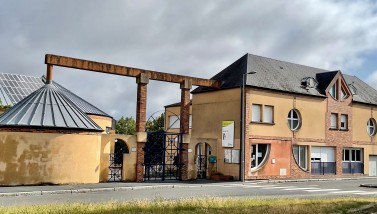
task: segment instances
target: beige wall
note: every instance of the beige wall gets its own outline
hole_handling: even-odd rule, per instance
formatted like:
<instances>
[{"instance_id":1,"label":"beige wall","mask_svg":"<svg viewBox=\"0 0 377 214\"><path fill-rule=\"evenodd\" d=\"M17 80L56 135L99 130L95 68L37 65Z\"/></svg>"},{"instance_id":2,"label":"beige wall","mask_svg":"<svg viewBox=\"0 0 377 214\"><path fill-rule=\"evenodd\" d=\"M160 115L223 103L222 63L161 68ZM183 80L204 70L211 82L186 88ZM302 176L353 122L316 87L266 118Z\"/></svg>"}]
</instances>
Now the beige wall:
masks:
<instances>
[{"instance_id":1,"label":"beige wall","mask_svg":"<svg viewBox=\"0 0 377 214\"><path fill-rule=\"evenodd\" d=\"M103 134L106 134L106 127L112 127L112 118L102 116L94 115L90 115L89 113L88 117L92 119L98 126L100 126L103 131L104 129Z\"/></svg>"},{"instance_id":2,"label":"beige wall","mask_svg":"<svg viewBox=\"0 0 377 214\"><path fill-rule=\"evenodd\" d=\"M293 132L289 129L287 120L289 111L295 107L300 112L302 120L302 125L300 129L296 131L296 138L325 139L326 102L326 99L295 95L292 95L285 93L274 92L265 90L251 89L247 89L247 99L246 120L249 124L251 121L252 110L252 104L256 104L269 105L274 107L274 124L267 124L251 123L248 131L249 135L284 137L293 137Z\"/></svg>"},{"instance_id":3,"label":"beige wall","mask_svg":"<svg viewBox=\"0 0 377 214\"><path fill-rule=\"evenodd\" d=\"M180 129L178 128L170 128L169 130L170 124L170 116L179 116L180 118L180 106L175 106L171 107L166 107L165 110L165 128L167 132L179 133L180 131ZM190 115L192 115L192 107L190 104ZM190 135L191 133L191 128L190 126L189 133ZM178 126L180 122L178 119Z\"/></svg>"},{"instance_id":4,"label":"beige wall","mask_svg":"<svg viewBox=\"0 0 377 214\"><path fill-rule=\"evenodd\" d=\"M356 104L354 103L352 107L352 114L354 115L353 120L352 129L353 127L353 141L357 141L370 142L377 143L377 139L376 135L372 137L369 136L367 132L367 123L370 118L374 118L376 121L377 113L377 108L372 108L366 105L360 104Z\"/></svg>"},{"instance_id":5,"label":"beige wall","mask_svg":"<svg viewBox=\"0 0 377 214\"><path fill-rule=\"evenodd\" d=\"M196 179L195 146L199 143L208 143L211 147L213 155L217 156L217 164L209 164L209 172L213 167L213 171L217 171L227 175L235 176L236 179L239 179L239 164L224 163L224 149L221 145L222 133L222 121L228 120L235 122L234 139L234 147L231 149L240 149L240 143L240 100L241 96L239 88L234 89L224 90L206 93L193 94L192 105L193 121L192 128L191 141L189 147L193 152L189 154L189 175Z\"/></svg>"},{"instance_id":6,"label":"beige wall","mask_svg":"<svg viewBox=\"0 0 377 214\"><path fill-rule=\"evenodd\" d=\"M114 152L115 139L120 139L126 142L129 152L128 154L124 154L123 157L122 180L125 181L136 181L136 162L137 154L136 150L132 151L132 147L136 149L137 144L136 140L136 136L129 135L113 134L103 134L101 144L101 151L100 174L100 182L107 182L108 178L109 166L109 155Z\"/></svg>"},{"instance_id":7,"label":"beige wall","mask_svg":"<svg viewBox=\"0 0 377 214\"><path fill-rule=\"evenodd\" d=\"M48 133L12 132L0 132L0 185L20 185L50 183L56 184L71 183L99 183L100 163L100 149L101 143L99 134L70 134Z\"/></svg>"}]
</instances>

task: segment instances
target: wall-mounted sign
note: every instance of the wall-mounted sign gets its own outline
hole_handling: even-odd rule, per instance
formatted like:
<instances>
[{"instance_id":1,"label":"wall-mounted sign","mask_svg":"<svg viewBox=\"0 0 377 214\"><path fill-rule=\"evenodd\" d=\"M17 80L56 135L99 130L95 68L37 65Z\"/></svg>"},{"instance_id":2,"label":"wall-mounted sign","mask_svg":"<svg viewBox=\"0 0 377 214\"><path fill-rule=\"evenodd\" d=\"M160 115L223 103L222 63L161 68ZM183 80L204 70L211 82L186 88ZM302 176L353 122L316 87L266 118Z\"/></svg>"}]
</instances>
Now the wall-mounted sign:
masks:
<instances>
[{"instance_id":1,"label":"wall-mounted sign","mask_svg":"<svg viewBox=\"0 0 377 214\"><path fill-rule=\"evenodd\" d=\"M234 121L222 121L222 146L225 147L233 147L234 141Z\"/></svg>"}]
</instances>

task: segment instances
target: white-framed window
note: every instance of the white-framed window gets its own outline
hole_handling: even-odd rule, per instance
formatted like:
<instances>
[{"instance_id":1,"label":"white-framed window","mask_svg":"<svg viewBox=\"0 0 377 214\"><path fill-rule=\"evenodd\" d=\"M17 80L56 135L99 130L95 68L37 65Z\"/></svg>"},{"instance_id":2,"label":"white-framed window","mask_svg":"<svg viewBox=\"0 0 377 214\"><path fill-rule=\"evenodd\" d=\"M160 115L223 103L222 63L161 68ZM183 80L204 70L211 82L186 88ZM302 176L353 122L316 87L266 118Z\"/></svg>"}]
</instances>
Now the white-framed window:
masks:
<instances>
[{"instance_id":1,"label":"white-framed window","mask_svg":"<svg viewBox=\"0 0 377 214\"><path fill-rule=\"evenodd\" d=\"M348 115L344 114L341 114L340 123L341 121L340 125L340 129L345 130L349 129L348 128Z\"/></svg>"},{"instance_id":2,"label":"white-framed window","mask_svg":"<svg viewBox=\"0 0 377 214\"><path fill-rule=\"evenodd\" d=\"M344 87L342 85L341 90L341 99L344 100L348 98L349 96L349 95Z\"/></svg>"},{"instance_id":3,"label":"white-framed window","mask_svg":"<svg viewBox=\"0 0 377 214\"><path fill-rule=\"evenodd\" d=\"M301 118L299 112L295 109L293 109L289 111L288 116L288 125L291 130L294 131L299 129L301 124Z\"/></svg>"},{"instance_id":4,"label":"white-framed window","mask_svg":"<svg viewBox=\"0 0 377 214\"><path fill-rule=\"evenodd\" d=\"M375 122L374 118L370 118L367 123L367 132L369 136L374 136L376 133L376 120Z\"/></svg>"},{"instance_id":5,"label":"white-framed window","mask_svg":"<svg viewBox=\"0 0 377 214\"><path fill-rule=\"evenodd\" d=\"M352 95L356 95L357 94L357 90L355 86L351 84L348 85L348 86L352 94Z\"/></svg>"},{"instance_id":6,"label":"white-framed window","mask_svg":"<svg viewBox=\"0 0 377 214\"><path fill-rule=\"evenodd\" d=\"M192 115L190 113L189 118L189 128L192 128Z\"/></svg>"},{"instance_id":7,"label":"white-framed window","mask_svg":"<svg viewBox=\"0 0 377 214\"><path fill-rule=\"evenodd\" d=\"M273 123L273 106L265 105L263 109L263 122L268 123Z\"/></svg>"},{"instance_id":8,"label":"white-framed window","mask_svg":"<svg viewBox=\"0 0 377 214\"><path fill-rule=\"evenodd\" d=\"M259 122L263 121L261 119L261 109L262 105L258 104L252 104L252 122Z\"/></svg>"},{"instance_id":9,"label":"white-framed window","mask_svg":"<svg viewBox=\"0 0 377 214\"><path fill-rule=\"evenodd\" d=\"M335 82L333 86L330 88L329 92L332 97L336 100L338 99L337 96L337 82Z\"/></svg>"},{"instance_id":10,"label":"white-framed window","mask_svg":"<svg viewBox=\"0 0 377 214\"><path fill-rule=\"evenodd\" d=\"M175 128L173 129L180 128L180 121L179 117L175 115L171 115L170 117L169 115L169 128Z\"/></svg>"},{"instance_id":11,"label":"white-framed window","mask_svg":"<svg viewBox=\"0 0 377 214\"><path fill-rule=\"evenodd\" d=\"M349 148L345 148L344 150L343 148L343 162L362 162L362 149Z\"/></svg>"},{"instance_id":12,"label":"white-framed window","mask_svg":"<svg viewBox=\"0 0 377 214\"><path fill-rule=\"evenodd\" d=\"M299 166L304 169L307 169L307 146L303 145L293 145L293 151L294 157Z\"/></svg>"},{"instance_id":13,"label":"white-framed window","mask_svg":"<svg viewBox=\"0 0 377 214\"><path fill-rule=\"evenodd\" d=\"M338 114L334 113L331 113L330 120L330 128L333 129L337 129L338 127Z\"/></svg>"},{"instance_id":14,"label":"white-framed window","mask_svg":"<svg viewBox=\"0 0 377 214\"><path fill-rule=\"evenodd\" d=\"M251 148L251 168L257 168L263 165L268 157L269 156L270 144L253 144Z\"/></svg>"}]
</instances>

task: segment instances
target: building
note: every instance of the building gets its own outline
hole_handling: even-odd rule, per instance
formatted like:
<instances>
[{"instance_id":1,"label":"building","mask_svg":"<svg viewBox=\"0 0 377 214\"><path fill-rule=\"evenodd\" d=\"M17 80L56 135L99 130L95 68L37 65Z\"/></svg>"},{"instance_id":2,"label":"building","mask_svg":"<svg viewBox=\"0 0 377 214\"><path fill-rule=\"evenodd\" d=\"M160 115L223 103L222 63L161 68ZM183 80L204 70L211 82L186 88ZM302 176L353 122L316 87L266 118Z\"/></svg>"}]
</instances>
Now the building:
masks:
<instances>
[{"instance_id":1,"label":"building","mask_svg":"<svg viewBox=\"0 0 377 214\"><path fill-rule=\"evenodd\" d=\"M198 169L205 167L204 174L209 175L214 172L230 175L237 179L308 178L315 177L337 177L358 175L377 176L377 149L376 128L377 106L377 91L355 76L346 75L340 71L330 71L267 58L250 54L246 54L212 78L223 83L220 89L199 87L192 91L192 127L189 148L189 178L193 179L205 177ZM210 156L214 163L206 163L200 167L202 156L208 161ZM166 110L171 112L173 107L167 106ZM244 121L244 131L241 129ZM243 80L245 81L243 94Z\"/></svg>"},{"instance_id":2,"label":"building","mask_svg":"<svg viewBox=\"0 0 377 214\"><path fill-rule=\"evenodd\" d=\"M0 116L0 185L60 184L67 183L94 183L112 181L131 181L136 179L135 167L136 163L136 152L132 152L132 148L136 148L136 137L116 134L111 130L114 123L112 117L57 83L43 78L12 74L0 74L0 87L2 103L13 106Z\"/></svg>"}]
</instances>

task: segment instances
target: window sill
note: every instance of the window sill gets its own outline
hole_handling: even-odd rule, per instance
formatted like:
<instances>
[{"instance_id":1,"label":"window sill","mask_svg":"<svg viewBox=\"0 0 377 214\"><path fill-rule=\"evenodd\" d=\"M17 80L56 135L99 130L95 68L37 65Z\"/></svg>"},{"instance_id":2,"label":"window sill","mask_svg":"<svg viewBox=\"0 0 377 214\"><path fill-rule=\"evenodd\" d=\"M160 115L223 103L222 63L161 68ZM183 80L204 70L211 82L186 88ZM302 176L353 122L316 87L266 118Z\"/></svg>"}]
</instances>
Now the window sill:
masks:
<instances>
[{"instance_id":1,"label":"window sill","mask_svg":"<svg viewBox=\"0 0 377 214\"><path fill-rule=\"evenodd\" d=\"M275 125L275 124L273 121L272 123L266 122L260 122L252 121L249 123L255 124L268 125Z\"/></svg>"},{"instance_id":2,"label":"window sill","mask_svg":"<svg viewBox=\"0 0 377 214\"><path fill-rule=\"evenodd\" d=\"M348 129L344 129L340 128L342 129L334 128L329 128L329 130L334 131L341 131L346 132L350 130Z\"/></svg>"}]
</instances>

